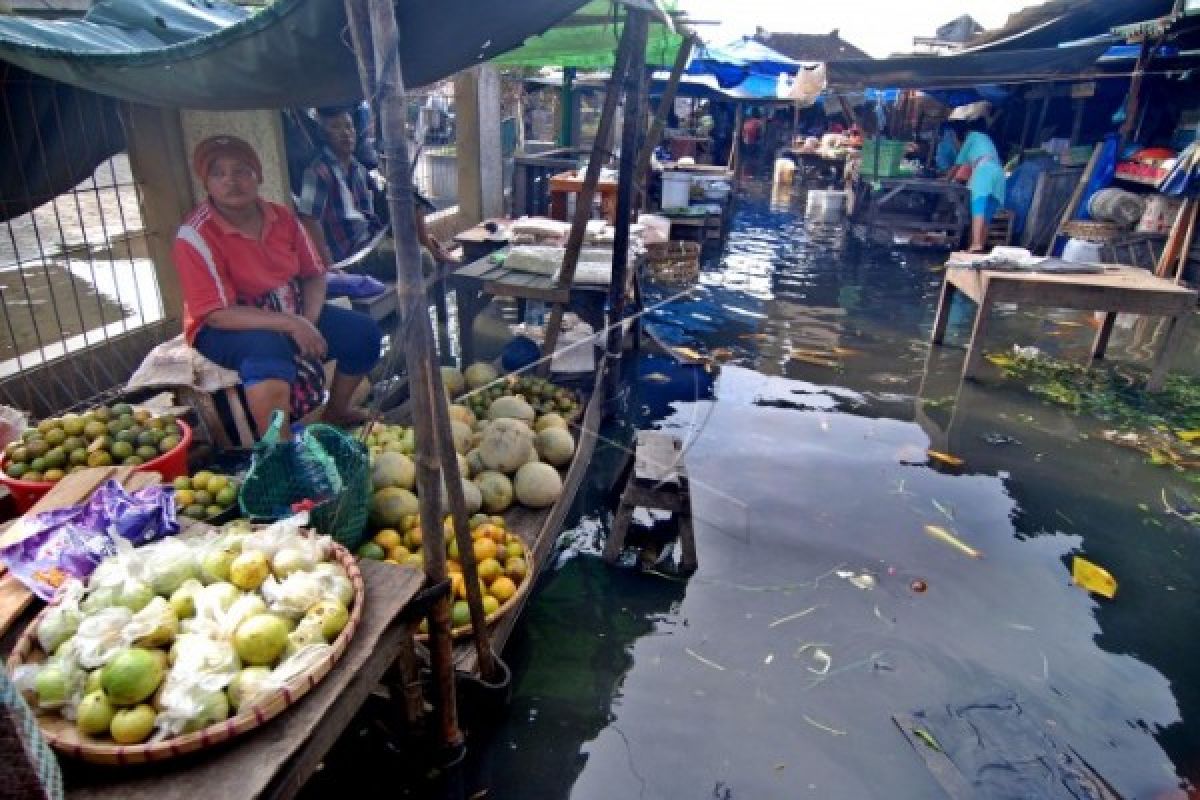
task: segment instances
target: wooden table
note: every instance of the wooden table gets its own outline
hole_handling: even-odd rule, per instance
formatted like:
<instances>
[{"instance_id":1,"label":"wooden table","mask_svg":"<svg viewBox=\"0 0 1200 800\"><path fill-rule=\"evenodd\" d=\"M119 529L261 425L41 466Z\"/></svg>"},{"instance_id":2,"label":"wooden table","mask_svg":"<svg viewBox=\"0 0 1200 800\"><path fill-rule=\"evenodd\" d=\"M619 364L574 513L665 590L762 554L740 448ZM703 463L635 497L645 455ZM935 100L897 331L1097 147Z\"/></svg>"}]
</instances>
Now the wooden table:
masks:
<instances>
[{"instance_id":1,"label":"wooden table","mask_svg":"<svg viewBox=\"0 0 1200 800\"><path fill-rule=\"evenodd\" d=\"M462 263L470 263L478 260L508 245L510 238L509 227L513 222L507 219L497 218L484 221L454 236L454 241L462 247L463 252ZM498 228L494 233L486 227L487 223L494 223Z\"/></svg>"},{"instance_id":2,"label":"wooden table","mask_svg":"<svg viewBox=\"0 0 1200 800\"><path fill-rule=\"evenodd\" d=\"M366 589L365 611L355 636L341 660L319 684L292 707L255 730L216 747L189 756L143 767L115 769L62 759L68 799L77 800L245 800L294 796L315 769L390 667L410 633L407 624L400 621L401 614L423 584L424 574L414 568L363 560L360 564Z\"/></svg>"},{"instance_id":3,"label":"wooden table","mask_svg":"<svg viewBox=\"0 0 1200 800\"><path fill-rule=\"evenodd\" d=\"M573 172L567 171L551 176L549 183L550 204L551 208L550 213L551 218L564 221L568 221L568 206L567 197L571 194L578 194L582 189L584 180ZM616 180L599 180L595 191L600 197L603 217L610 224L616 225L616 204L617 184Z\"/></svg>"},{"instance_id":4,"label":"wooden table","mask_svg":"<svg viewBox=\"0 0 1200 800\"><path fill-rule=\"evenodd\" d=\"M1172 357L1179 348L1187 324L1196 308L1198 293L1157 277L1143 269L1126 266L1105 266L1103 274L1058 274L949 267L945 276L932 333L932 344L942 345L952 301L957 290L978 305L963 371L963 378L974 378L981 363L993 304L1001 302L1080 310L1105 312L1104 320L1094 339L1091 354L1094 359L1102 359L1118 312L1169 317L1167 333L1157 355L1147 387L1151 391L1160 390Z\"/></svg>"},{"instance_id":5,"label":"wooden table","mask_svg":"<svg viewBox=\"0 0 1200 800\"><path fill-rule=\"evenodd\" d=\"M864 177L859 183L858 197L855 204L854 222L864 225L867 240L883 244L893 244L893 232L946 235L950 249L958 249L970 223L969 190L963 185L943 180L923 178L885 178L871 179ZM904 212L896 208L895 201L903 196L916 194L923 197L922 203L927 207L932 203L931 213L921 215ZM948 207L948 217L937 218L937 210Z\"/></svg>"},{"instance_id":6,"label":"wooden table","mask_svg":"<svg viewBox=\"0 0 1200 800\"><path fill-rule=\"evenodd\" d=\"M460 347L463 363L468 365L473 359L472 326L475 318L486 303L485 296L511 297L518 301L518 316L523 316L525 301L536 300L548 303L567 303L598 332L604 328L603 309L608 290L608 285L592 284L576 284L569 291L557 287L553 276L541 275L510 269L496 263L488 256L458 268L448 276L448 284L456 293ZM635 270L631 264L630 274Z\"/></svg>"}]
</instances>

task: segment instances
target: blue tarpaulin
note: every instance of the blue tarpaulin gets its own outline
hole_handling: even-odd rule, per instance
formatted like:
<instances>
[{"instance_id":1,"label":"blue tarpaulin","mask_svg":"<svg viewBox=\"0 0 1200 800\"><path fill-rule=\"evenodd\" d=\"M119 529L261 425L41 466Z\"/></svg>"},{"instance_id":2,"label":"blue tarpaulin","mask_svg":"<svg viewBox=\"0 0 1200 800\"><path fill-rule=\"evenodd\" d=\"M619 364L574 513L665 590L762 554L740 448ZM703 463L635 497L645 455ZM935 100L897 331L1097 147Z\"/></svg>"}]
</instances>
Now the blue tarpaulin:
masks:
<instances>
[{"instance_id":1,"label":"blue tarpaulin","mask_svg":"<svg viewBox=\"0 0 1200 800\"><path fill-rule=\"evenodd\" d=\"M694 53L686 71L689 75L713 75L723 89L740 86L753 76L765 76L775 81L782 72L793 76L801 66L801 62L794 60L748 37L744 37L725 46L703 45Z\"/></svg>"}]
</instances>

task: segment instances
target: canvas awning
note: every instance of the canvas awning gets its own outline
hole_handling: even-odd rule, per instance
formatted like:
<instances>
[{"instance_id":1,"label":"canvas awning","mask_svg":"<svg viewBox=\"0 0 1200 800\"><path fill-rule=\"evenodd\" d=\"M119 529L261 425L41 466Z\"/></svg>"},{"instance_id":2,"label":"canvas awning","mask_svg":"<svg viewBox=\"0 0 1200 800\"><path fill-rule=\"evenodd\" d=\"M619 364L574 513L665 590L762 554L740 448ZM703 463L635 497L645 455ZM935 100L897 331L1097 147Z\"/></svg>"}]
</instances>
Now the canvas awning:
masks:
<instances>
[{"instance_id":1,"label":"canvas awning","mask_svg":"<svg viewBox=\"0 0 1200 800\"><path fill-rule=\"evenodd\" d=\"M610 0L591 0L575 13L516 48L493 59L494 63L506 66L535 67L568 67L586 70L606 70L612 68L624 23L613 13L613 6ZM666 23L667 18L660 8L659 19L651 24L648 33L646 63L654 66L671 65L682 42L682 36ZM672 2L663 4L668 8L675 6Z\"/></svg>"},{"instance_id":2,"label":"canvas awning","mask_svg":"<svg viewBox=\"0 0 1200 800\"><path fill-rule=\"evenodd\" d=\"M1047 80L1085 79L1102 74L1096 62L1110 46L1107 42L1074 47L1015 50L983 51L944 56L909 56L876 60L866 59L828 62L827 67L827 87L832 90L848 90L869 88L942 89L972 87L983 84L1005 84Z\"/></svg>"},{"instance_id":3,"label":"canvas awning","mask_svg":"<svg viewBox=\"0 0 1200 800\"><path fill-rule=\"evenodd\" d=\"M160 106L229 110L327 105L352 101L362 96L357 69L346 28L343 4L335 0L279 0L252 12L222 0L193 3L186 0L99 0L82 20L42 20L0 15L0 59L34 73L116 98ZM404 78L411 87L428 84L512 49L576 11L586 0L504 0L503 9L481 14L478 0L398 0L396 4Z\"/></svg>"}]
</instances>

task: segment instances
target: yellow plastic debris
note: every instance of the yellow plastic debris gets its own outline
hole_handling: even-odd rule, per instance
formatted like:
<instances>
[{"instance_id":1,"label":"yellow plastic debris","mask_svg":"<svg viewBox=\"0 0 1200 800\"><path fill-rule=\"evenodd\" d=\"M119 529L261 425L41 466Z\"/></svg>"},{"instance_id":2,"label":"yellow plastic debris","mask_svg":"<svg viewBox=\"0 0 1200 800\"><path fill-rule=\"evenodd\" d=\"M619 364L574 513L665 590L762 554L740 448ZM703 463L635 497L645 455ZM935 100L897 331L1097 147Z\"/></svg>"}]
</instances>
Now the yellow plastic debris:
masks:
<instances>
[{"instance_id":1,"label":"yellow plastic debris","mask_svg":"<svg viewBox=\"0 0 1200 800\"><path fill-rule=\"evenodd\" d=\"M1072 575L1074 583L1089 591L1110 599L1114 597L1118 588L1118 584L1115 578L1105 569L1079 556L1074 556L1072 564Z\"/></svg>"}]
</instances>

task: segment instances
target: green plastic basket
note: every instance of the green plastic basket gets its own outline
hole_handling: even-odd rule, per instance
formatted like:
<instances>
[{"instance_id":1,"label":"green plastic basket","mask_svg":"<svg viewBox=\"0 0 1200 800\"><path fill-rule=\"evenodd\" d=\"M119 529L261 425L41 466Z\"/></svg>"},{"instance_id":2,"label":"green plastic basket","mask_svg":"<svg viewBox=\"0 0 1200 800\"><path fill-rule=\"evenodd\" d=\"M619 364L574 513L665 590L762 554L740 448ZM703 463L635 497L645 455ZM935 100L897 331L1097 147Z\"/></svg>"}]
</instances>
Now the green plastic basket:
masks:
<instances>
[{"instance_id":1,"label":"green plastic basket","mask_svg":"<svg viewBox=\"0 0 1200 800\"><path fill-rule=\"evenodd\" d=\"M872 138L864 140L861 151L860 175L876 177L897 177L905 154L906 142L899 140L883 139L881 144L879 139Z\"/></svg>"},{"instance_id":2,"label":"green plastic basket","mask_svg":"<svg viewBox=\"0 0 1200 800\"><path fill-rule=\"evenodd\" d=\"M239 503L246 517L260 521L274 521L291 515L295 505L307 501L315 503L310 515L311 526L353 551L362 543L370 504L370 461L365 445L337 428L321 424L309 425L298 440L285 442L280 439L284 416L277 412L262 440L255 445L252 464L239 492Z\"/></svg>"}]
</instances>

